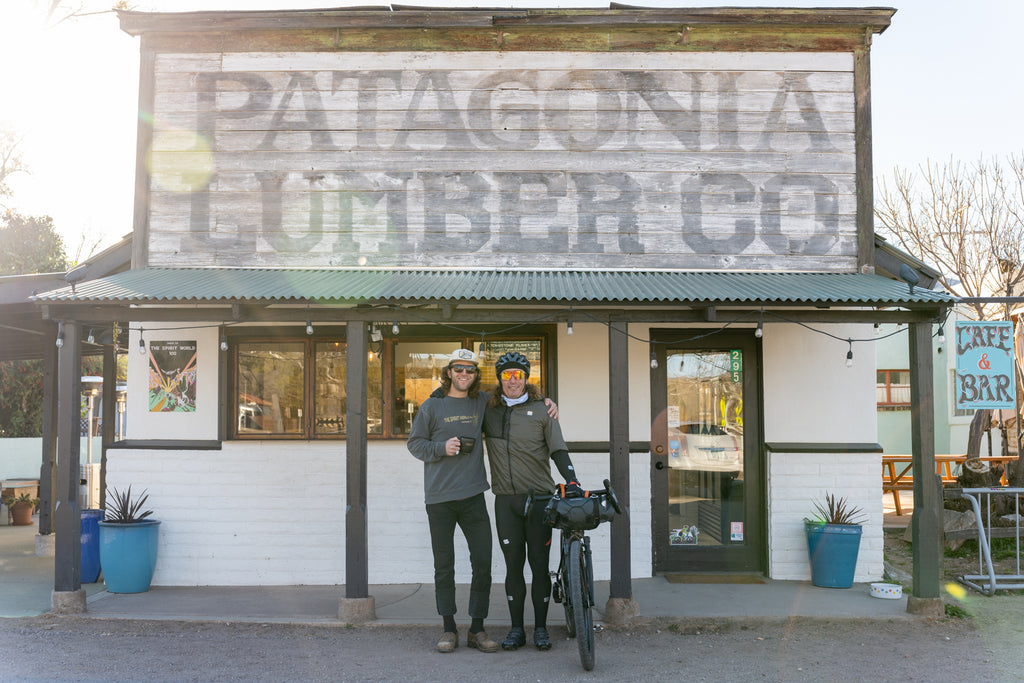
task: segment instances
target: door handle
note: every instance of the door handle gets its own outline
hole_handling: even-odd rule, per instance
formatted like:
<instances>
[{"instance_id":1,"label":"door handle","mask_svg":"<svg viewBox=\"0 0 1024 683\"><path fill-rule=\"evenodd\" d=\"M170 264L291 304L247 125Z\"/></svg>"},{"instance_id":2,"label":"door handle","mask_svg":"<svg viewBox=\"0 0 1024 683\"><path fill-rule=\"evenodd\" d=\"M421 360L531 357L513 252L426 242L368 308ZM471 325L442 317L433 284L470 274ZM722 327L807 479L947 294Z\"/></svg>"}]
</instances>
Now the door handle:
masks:
<instances>
[{"instance_id":1,"label":"door handle","mask_svg":"<svg viewBox=\"0 0 1024 683\"><path fill-rule=\"evenodd\" d=\"M656 461L654 465L655 469L660 470L664 469L665 468L665 464L661 461Z\"/></svg>"}]
</instances>

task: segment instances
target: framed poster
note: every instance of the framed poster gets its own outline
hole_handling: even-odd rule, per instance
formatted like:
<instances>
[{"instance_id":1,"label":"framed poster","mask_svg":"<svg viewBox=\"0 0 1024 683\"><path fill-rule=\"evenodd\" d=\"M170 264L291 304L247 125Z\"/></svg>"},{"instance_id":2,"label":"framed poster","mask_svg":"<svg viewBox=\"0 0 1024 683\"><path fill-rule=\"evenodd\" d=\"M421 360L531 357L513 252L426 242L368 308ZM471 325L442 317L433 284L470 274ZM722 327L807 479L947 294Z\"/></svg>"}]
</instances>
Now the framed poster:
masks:
<instances>
[{"instance_id":1,"label":"framed poster","mask_svg":"<svg viewBox=\"0 0 1024 683\"><path fill-rule=\"evenodd\" d=\"M193 340L188 341L175 340L171 341L153 341L149 343L149 381L148 400L150 412L194 412L196 399L196 356L197 342Z\"/></svg>"}]
</instances>

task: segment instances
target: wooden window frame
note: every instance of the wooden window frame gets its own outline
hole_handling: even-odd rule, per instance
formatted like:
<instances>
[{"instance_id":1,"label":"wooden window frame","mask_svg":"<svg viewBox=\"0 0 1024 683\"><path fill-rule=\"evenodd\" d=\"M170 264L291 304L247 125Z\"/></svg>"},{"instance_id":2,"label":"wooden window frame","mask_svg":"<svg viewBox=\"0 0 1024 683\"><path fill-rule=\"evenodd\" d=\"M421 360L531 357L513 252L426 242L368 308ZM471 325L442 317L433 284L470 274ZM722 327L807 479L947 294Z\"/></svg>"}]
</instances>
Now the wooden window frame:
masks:
<instances>
[{"instance_id":1,"label":"wooden window frame","mask_svg":"<svg viewBox=\"0 0 1024 683\"><path fill-rule=\"evenodd\" d=\"M910 372L909 369L891 368L893 369L876 369L876 390L880 383L878 380L878 373L885 373L885 393L887 401L877 401L877 409L886 411L909 410L911 406L910 398L904 402L892 401L892 373Z\"/></svg>"},{"instance_id":2,"label":"wooden window frame","mask_svg":"<svg viewBox=\"0 0 1024 683\"><path fill-rule=\"evenodd\" d=\"M316 343L331 342L346 344L346 325L317 323L313 335L307 335L305 326L234 327L224 331L229 349L224 353L226 365L224 416L227 440L240 441L282 440L297 441L345 440L346 434L316 434L315 421ZM245 343L293 343L304 342L304 381L303 392L305 409L301 434L241 434L238 428L238 345ZM505 328L494 325L460 325L458 331L439 325L402 325L397 336L392 333L390 325L381 324L376 326L382 337L381 342L371 344L371 350L381 355L381 375L382 425L380 434L366 434L369 440L408 439L408 434L395 431L394 406L394 344L451 339L453 350L458 345L475 350L480 342L497 341L541 341L542 366L534 369L533 376L542 378L546 394L556 400L554 384L557 330L557 325L524 325L505 332ZM483 363L493 363L495 359L486 354Z\"/></svg>"}]
</instances>

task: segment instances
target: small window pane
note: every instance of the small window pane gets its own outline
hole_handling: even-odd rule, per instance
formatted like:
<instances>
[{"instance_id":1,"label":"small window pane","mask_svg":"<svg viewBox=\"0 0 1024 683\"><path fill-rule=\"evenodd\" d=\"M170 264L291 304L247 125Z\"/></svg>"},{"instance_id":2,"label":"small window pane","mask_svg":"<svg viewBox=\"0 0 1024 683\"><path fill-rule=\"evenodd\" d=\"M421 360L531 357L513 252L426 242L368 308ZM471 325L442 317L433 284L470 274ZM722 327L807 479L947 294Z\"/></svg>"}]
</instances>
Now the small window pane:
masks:
<instances>
[{"instance_id":1,"label":"small window pane","mask_svg":"<svg viewBox=\"0 0 1024 683\"><path fill-rule=\"evenodd\" d=\"M445 341L415 342L399 342L394 345L394 357L395 379L394 387L395 409L393 417L395 434L407 434L419 407L441 383L442 371L448 364L448 359L453 350L462 346L459 340Z\"/></svg>"},{"instance_id":2,"label":"small window pane","mask_svg":"<svg viewBox=\"0 0 1024 683\"><path fill-rule=\"evenodd\" d=\"M344 435L346 431L347 396L346 391L347 367L346 362L347 344L339 342L322 342L316 344L314 392L315 400L314 432L315 436L334 435ZM367 431L371 434L381 434L383 429L382 408L381 358L379 353L374 353L372 359L368 359L367 404Z\"/></svg>"},{"instance_id":3,"label":"small window pane","mask_svg":"<svg viewBox=\"0 0 1024 683\"><path fill-rule=\"evenodd\" d=\"M314 402L315 412L314 428L316 435L341 435L345 433L346 425L346 345L338 342L316 343Z\"/></svg>"},{"instance_id":4,"label":"small window pane","mask_svg":"<svg viewBox=\"0 0 1024 683\"><path fill-rule=\"evenodd\" d=\"M238 358L237 429L239 434L302 434L304 406L303 400L304 348L303 343L239 343L238 348Z\"/></svg>"},{"instance_id":5,"label":"small window pane","mask_svg":"<svg viewBox=\"0 0 1024 683\"><path fill-rule=\"evenodd\" d=\"M910 404L910 373L908 369L907 371L890 371L890 402L897 404Z\"/></svg>"}]
</instances>

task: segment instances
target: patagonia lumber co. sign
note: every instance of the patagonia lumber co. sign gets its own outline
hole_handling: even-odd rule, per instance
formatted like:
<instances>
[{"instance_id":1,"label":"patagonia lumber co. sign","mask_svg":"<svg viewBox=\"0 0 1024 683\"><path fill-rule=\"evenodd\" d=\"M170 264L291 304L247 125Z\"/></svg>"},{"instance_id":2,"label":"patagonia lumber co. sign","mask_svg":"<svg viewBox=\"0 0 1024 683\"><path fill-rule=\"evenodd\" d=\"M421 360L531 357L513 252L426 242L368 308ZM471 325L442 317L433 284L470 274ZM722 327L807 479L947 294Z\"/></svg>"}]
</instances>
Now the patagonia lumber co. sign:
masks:
<instances>
[{"instance_id":1,"label":"patagonia lumber co. sign","mask_svg":"<svg viewBox=\"0 0 1024 683\"><path fill-rule=\"evenodd\" d=\"M1014 354L1014 340L1012 323L1003 321L956 322L956 371L957 375L955 399L957 409L1011 409L1015 407Z\"/></svg>"},{"instance_id":2,"label":"patagonia lumber co. sign","mask_svg":"<svg viewBox=\"0 0 1024 683\"><path fill-rule=\"evenodd\" d=\"M749 270L853 271L857 262L855 131L852 54L846 53L444 53L216 53L159 55L155 65L148 250L150 265L289 266L642 267Z\"/></svg>"}]
</instances>

